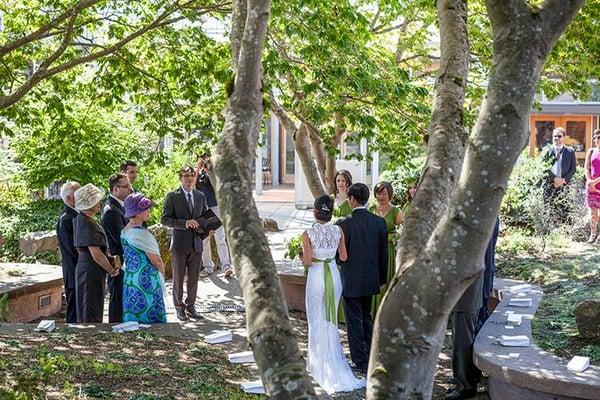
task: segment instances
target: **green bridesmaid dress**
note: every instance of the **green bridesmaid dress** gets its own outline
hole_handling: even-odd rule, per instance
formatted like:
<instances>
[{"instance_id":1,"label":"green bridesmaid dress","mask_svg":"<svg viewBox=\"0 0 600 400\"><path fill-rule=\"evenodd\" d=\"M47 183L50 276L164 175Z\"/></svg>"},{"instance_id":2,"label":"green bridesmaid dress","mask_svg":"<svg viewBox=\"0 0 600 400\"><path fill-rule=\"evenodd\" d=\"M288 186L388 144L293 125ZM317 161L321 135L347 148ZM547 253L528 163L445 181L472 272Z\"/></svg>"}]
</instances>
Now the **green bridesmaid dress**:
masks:
<instances>
[{"instance_id":1,"label":"green bridesmaid dress","mask_svg":"<svg viewBox=\"0 0 600 400\"><path fill-rule=\"evenodd\" d=\"M373 298L371 313L374 319L383 297L387 289L387 284L390 282L396 271L395 259L396 251L394 242L395 232L395 222L400 209L393 205L392 207L383 218L385 219L388 235L388 257L387 280L386 284L381 292ZM374 205L368 209L373 213L375 213L376 206Z\"/></svg>"},{"instance_id":2,"label":"green bridesmaid dress","mask_svg":"<svg viewBox=\"0 0 600 400\"><path fill-rule=\"evenodd\" d=\"M334 208L333 215L336 219L343 218L351 214L352 210L349 204L348 200L344 200L344 201ZM343 301L340 301L338 308L338 323L345 323L345 320L343 310Z\"/></svg>"}]
</instances>

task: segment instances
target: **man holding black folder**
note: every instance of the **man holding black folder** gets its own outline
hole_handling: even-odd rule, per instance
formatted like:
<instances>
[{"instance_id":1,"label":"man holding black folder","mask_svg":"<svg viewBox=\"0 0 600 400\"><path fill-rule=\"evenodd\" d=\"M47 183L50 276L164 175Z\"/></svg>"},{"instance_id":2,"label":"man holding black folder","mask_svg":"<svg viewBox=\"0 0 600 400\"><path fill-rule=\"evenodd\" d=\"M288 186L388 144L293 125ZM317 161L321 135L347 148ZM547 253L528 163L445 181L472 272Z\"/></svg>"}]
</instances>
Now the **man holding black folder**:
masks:
<instances>
[{"instance_id":1,"label":"man holding black folder","mask_svg":"<svg viewBox=\"0 0 600 400\"><path fill-rule=\"evenodd\" d=\"M208 209L205 197L202 193L194 188L196 176L194 168L190 166L184 166L179 172L181 187L168 194L164 203L161 224L173 228L171 246L173 277L173 298L178 320L185 321L190 317L196 319L202 318L195 308L199 273L202 267L203 238L214 233L212 226L207 226L206 219L209 215ZM183 301L183 282L187 274L187 297Z\"/></svg>"}]
</instances>

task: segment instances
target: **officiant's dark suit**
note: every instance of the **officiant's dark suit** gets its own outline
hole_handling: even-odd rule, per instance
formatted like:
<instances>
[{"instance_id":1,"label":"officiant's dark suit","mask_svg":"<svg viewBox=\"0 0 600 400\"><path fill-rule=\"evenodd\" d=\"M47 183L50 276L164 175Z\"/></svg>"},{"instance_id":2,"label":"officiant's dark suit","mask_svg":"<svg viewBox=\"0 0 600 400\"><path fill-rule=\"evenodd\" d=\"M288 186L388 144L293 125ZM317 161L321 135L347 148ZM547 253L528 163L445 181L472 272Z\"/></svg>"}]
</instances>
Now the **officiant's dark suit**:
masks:
<instances>
[{"instance_id":1,"label":"officiant's dark suit","mask_svg":"<svg viewBox=\"0 0 600 400\"><path fill-rule=\"evenodd\" d=\"M113 256L120 258L121 266L123 263L123 249L121 241L121 232L129 222L125 215L124 208L114 196L110 195L102 210L101 217L101 224L106 234L109 252ZM119 273L116 277L108 277L108 285L110 297L109 304L109 323L118 323L123 322L123 273ZM124 177L125 181L128 178Z\"/></svg>"},{"instance_id":2,"label":"officiant's dark suit","mask_svg":"<svg viewBox=\"0 0 600 400\"><path fill-rule=\"evenodd\" d=\"M336 222L342 229L344 233L348 257L346 262L341 263L340 272L342 284L343 308L347 329L349 346L352 360L358 369L366 372L370 351L373 326L373 321L370 313L371 309L372 296L379 293L381 285L385 284L387 272L388 247L386 223L384 219L370 212L364 207L369 197L369 189L363 183L358 183L351 186L347 192L351 205L356 206L350 215Z\"/></svg>"},{"instance_id":3,"label":"officiant's dark suit","mask_svg":"<svg viewBox=\"0 0 600 400\"><path fill-rule=\"evenodd\" d=\"M545 175L543 179L544 195L545 201L550 201L569 184L576 171L576 155L574 149L564 145L566 132L561 126L553 130L553 145L544 152L543 159L549 168L545 171ZM562 185L557 187L553 184L557 178ZM562 181L560 178L564 179L564 184Z\"/></svg>"},{"instance_id":4,"label":"officiant's dark suit","mask_svg":"<svg viewBox=\"0 0 600 400\"><path fill-rule=\"evenodd\" d=\"M207 203L204 195L194 187L196 176L192 167L185 167L180 172L181 187L168 194L165 201L161 221L163 225L173 228L171 244L170 248L172 256L173 282L173 300L180 320L186 320L185 310L194 318L199 318L194 308L196 299L199 273L202 266L203 239L197 231L189 227L189 220L199 220L207 209ZM183 281L187 273L187 298L183 301Z\"/></svg>"},{"instance_id":5,"label":"officiant's dark suit","mask_svg":"<svg viewBox=\"0 0 600 400\"><path fill-rule=\"evenodd\" d=\"M61 215L57 224L57 235L61 256L61 260L66 301L66 323L77 323L75 287L76 285L75 274L75 269L78 259L78 253L74 246L73 230L74 232L73 221L78 214L76 210L68 205L65 205L64 211Z\"/></svg>"}]
</instances>

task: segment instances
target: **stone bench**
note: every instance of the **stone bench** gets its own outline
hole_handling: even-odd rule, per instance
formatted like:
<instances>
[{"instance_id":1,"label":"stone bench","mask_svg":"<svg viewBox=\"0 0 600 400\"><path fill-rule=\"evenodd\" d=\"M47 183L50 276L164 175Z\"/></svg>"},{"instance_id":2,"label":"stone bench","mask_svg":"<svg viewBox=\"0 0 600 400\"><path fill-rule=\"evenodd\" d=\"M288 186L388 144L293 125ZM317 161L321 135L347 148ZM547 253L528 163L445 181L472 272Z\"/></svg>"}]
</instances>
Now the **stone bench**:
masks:
<instances>
[{"instance_id":1,"label":"stone bench","mask_svg":"<svg viewBox=\"0 0 600 400\"><path fill-rule=\"evenodd\" d=\"M283 290L285 299L289 310L293 310L305 312L305 301L306 279L303 268L300 262L295 263L295 262L285 260L275 261L277 267L279 279Z\"/></svg>"},{"instance_id":2,"label":"stone bench","mask_svg":"<svg viewBox=\"0 0 600 400\"><path fill-rule=\"evenodd\" d=\"M540 349L535 345L531 331L531 319L535 313L543 294L539 287L532 285L531 290L523 296L509 290L514 287L524 282L503 279L496 279L495 289L499 299L499 303L493 313L483 326L476 339L474 346L474 361L478 367L489 375L489 394L492 400L553 400L600 399L600 366L591 366L582 373L570 372L566 367L568 360L550 354ZM499 345L497 339L502 335L527 335L531 343L529 347L506 347ZM513 329L506 329L506 310L519 314L526 315L521 324ZM527 308L509 306L509 300L514 297L532 298L533 305Z\"/></svg>"},{"instance_id":3,"label":"stone bench","mask_svg":"<svg viewBox=\"0 0 600 400\"><path fill-rule=\"evenodd\" d=\"M3 317L9 322L29 322L44 317L48 317L56 314L61 310L63 289L62 268L54 265L15 263L1 263L0 268L0 298L6 293L8 301L6 313Z\"/></svg>"}]
</instances>

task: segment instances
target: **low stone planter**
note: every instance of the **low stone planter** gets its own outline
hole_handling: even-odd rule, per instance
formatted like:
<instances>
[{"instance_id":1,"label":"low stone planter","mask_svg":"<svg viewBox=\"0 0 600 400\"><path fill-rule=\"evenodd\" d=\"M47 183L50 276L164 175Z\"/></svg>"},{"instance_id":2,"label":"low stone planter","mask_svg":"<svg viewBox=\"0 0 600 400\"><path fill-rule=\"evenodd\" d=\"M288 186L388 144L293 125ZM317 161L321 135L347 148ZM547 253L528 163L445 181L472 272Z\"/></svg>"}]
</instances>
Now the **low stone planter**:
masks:
<instances>
[{"instance_id":1,"label":"low stone planter","mask_svg":"<svg viewBox=\"0 0 600 400\"><path fill-rule=\"evenodd\" d=\"M27 256L34 256L39 253L49 251L58 252L59 249L57 236L55 231L40 231L38 232L33 232L19 239L19 248L22 253Z\"/></svg>"},{"instance_id":2,"label":"low stone planter","mask_svg":"<svg viewBox=\"0 0 600 400\"><path fill-rule=\"evenodd\" d=\"M62 270L60 266L40 264L5 263L0 265L0 296L7 294L8 298L7 310L3 318L10 322L29 322L42 317L48 317L58 313L62 306L63 281L62 276Z\"/></svg>"},{"instance_id":3,"label":"low stone planter","mask_svg":"<svg viewBox=\"0 0 600 400\"><path fill-rule=\"evenodd\" d=\"M523 296L510 292L511 288L524 283L519 281L496 279L495 288L500 302L477 336L474 346L474 362L483 371L489 375L489 395L492 400L571 400L585 399L600 400L600 367L592 366L580 373L569 371L566 367L568 360L547 353L536 346L531 333L531 320L538 306L543 293L539 287L532 285L532 290ZM529 347L504 347L498 344L498 339L502 335L527 335L531 343ZM526 316L520 326L516 326L512 329L506 329L506 310ZM517 307L509 306L510 298L532 298L532 307Z\"/></svg>"},{"instance_id":4,"label":"low stone planter","mask_svg":"<svg viewBox=\"0 0 600 400\"><path fill-rule=\"evenodd\" d=\"M284 294L285 299L289 310L305 312L305 302L306 278L304 274L304 270L301 264L286 260L284 261L277 261L276 264L280 281Z\"/></svg>"}]
</instances>

